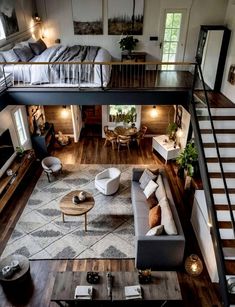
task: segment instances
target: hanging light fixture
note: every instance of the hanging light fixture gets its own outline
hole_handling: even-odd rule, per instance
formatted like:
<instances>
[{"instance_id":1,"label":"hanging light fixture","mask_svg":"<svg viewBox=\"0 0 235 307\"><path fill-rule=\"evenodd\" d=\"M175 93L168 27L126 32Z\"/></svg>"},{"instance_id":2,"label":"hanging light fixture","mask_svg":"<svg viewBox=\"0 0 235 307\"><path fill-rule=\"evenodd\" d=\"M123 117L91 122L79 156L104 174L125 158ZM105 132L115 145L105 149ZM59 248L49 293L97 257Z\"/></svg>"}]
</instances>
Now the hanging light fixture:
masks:
<instances>
[{"instance_id":1,"label":"hanging light fixture","mask_svg":"<svg viewBox=\"0 0 235 307\"><path fill-rule=\"evenodd\" d=\"M66 106L67 105L63 105L63 107L61 111L61 117L63 118L67 118L69 114L69 112Z\"/></svg>"},{"instance_id":2,"label":"hanging light fixture","mask_svg":"<svg viewBox=\"0 0 235 307\"><path fill-rule=\"evenodd\" d=\"M188 274L192 276L198 276L202 273L203 269L203 265L201 259L195 254L193 254L186 258L185 264L185 268Z\"/></svg>"},{"instance_id":3,"label":"hanging light fixture","mask_svg":"<svg viewBox=\"0 0 235 307\"><path fill-rule=\"evenodd\" d=\"M150 116L153 118L156 118L158 116L158 112L155 104L150 112Z\"/></svg>"}]
</instances>

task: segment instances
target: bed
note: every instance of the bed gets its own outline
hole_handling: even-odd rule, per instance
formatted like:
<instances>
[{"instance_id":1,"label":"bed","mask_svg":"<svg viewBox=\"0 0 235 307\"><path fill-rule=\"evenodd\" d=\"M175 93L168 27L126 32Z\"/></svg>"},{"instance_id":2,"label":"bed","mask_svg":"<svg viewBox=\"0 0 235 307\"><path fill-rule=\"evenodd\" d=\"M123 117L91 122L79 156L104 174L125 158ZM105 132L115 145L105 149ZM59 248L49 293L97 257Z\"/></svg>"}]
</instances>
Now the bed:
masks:
<instances>
[{"instance_id":1,"label":"bed","mask_svg":"<svg viewBox=\"0 0 235 307\"><path fill-rule=\"evenodd\" d=\"M73 62L111 62L111 56L108 51L101 47L76 45L72 46L54 45L48 48L46 46L41 52L36 49L36 53L32 45L38 43L22 42L10 50L6 51L0 51L0 61L13 62L27 62L30 64L8 64L4 65L4 70L6 74L12 74L13 82L16 85L28 85L63 86L61 85L69 86L94 87L107 86L111 73L109 65L102 65L102 78L101 75L101 66L98 64L73 64ZM42 62L48 62L51 64L43 64L33 65L29 63L39 63ZM61 62L68 62L72 64L61 64ZM60 64L56 64L56 62L60 62Z\"/></svg>"}]
</instances>

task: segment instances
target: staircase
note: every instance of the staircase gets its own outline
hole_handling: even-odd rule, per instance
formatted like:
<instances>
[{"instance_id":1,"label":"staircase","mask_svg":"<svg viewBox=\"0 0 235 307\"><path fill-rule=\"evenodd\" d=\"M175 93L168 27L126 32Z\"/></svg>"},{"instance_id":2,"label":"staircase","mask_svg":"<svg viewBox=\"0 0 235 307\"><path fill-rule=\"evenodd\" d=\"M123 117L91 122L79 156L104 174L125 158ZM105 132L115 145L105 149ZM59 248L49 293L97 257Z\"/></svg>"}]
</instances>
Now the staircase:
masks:
<instances>
[{"instance_id":1,"label":"staircase","mask_svg":"<svg viewBox=\"0 0 235 307\"><path fill-rule=\"evenodd\" d=\"M196 95L194 95L195 104L196 108L194 109L196 125L198 129L198 135L201 140L201 156L203 156L205 172L207 176L203 181L204 190L209 190L208 194L211 205L208 206L211 211L212 236L214 243L218 269L220 278L220 285L222 292L223 301L225 306L235 306L235 294L229 293L228 280L232 278L234 283L234 291L235 289L235 225L234 221L235 215L235 104L233 108L212 108L208 109L206 105L201 103ZM216 227L219 231L214 231Z\"/></svg>"}]
</instances>

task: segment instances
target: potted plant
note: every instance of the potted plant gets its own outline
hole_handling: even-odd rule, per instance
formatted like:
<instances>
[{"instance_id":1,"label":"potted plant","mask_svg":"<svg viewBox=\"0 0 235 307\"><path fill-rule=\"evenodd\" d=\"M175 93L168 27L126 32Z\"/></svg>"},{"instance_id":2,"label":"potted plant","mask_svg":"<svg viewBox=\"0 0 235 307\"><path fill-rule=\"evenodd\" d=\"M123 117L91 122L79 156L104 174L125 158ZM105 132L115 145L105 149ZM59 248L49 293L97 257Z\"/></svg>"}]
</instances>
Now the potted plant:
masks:
<instances>
[{"instance_id":1,"label":"potted plant","mask_svg":"<svg viewBox=\"0 0 235 307\"><path fill-rule=\"evenodd\" d=\"M166 131L169 138L169 140L171 140L175 141L176 137L176 133L178 128L177 124L174 122L170 122L167 127L167 131Z\"/></svg>"},{"instance_id":2,"label":"potted plant","mask_svg":"<svg viewBox=\"0 0 235 307\"><path fill-rule=\"evenodd\" d=\"M120 47L123 52L125 50L129 53L127 54L131 54L132 50L134 50L134 49L139 41L139 40L133 37L134 36L130 36L126 35L128 36L122 38L119 42Z\"/></svg>"},{"instance_id":3,"label":"potted plant","mask_svg":"<svg viewBox=\"0 0 235 307\"><path fill-rule=\"evenodd\" d=\"M176 162L179 166L178 174L182 179L185 175L185 189L189 187L191 183L191 179L197 171L198 167L198 154L197 150L193 141L190 141L186 146L184 149L176 159Z\"/></svg>"},{"instance_id":4,"label":"potted plant","mask_svg":"<svg viewBox=\"0 0 235 307\"><path fill-rule=\"evenodd\" d=\"M23 146L18 146L17 145L16 150L18 161L22 161L21 160L25 153L25 150Z\"/></svg>"},{"instance_id":5,"label":"potted plant","mask_svg":"<svg viewBox=\"0 0 235 307\"><path fill-rule=\"evenodd\" d=\"M124 116L123 122L129 124L130 122L133 126L134 121L135 123L136 117L136 108L134 107L132 107L131 110L128 111Z\"/></svg>"}]
</instances>

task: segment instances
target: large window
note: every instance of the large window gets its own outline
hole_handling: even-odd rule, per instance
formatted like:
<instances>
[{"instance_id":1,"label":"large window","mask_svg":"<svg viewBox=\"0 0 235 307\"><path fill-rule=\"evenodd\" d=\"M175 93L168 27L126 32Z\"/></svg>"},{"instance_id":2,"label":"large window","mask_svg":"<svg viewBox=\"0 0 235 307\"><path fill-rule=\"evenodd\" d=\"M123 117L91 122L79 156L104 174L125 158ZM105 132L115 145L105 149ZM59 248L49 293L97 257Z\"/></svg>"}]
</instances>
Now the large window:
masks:
<instances>
[{"instance_id":1,"label":"large window","mask_svg":"<svg viewBox=\"0 0 235 307\"><path fill-rule=\"evenodd\" d=\"M129 114L133 113L135 122L136 120L136 106L134 105L109 105L108 112L109 122L120 122L124 121L125 116L128 114Z\"/></svg>"},{"instance_id":2,"label":"large window","mask_svg":"<svg viewBox=\"0 0 235 307\"><path fill-rule=\"evenodd\" d=\"M21 146L24 146L27 141L27 137L24 123L21 109L19 107L14 113L14 118L17 132L19 140Z\"/></svg>"},{"instance_id":3,"label":"large window","mask_svg":"<svg viewBox=\"0 0 235 307\"><path fill-rule=\"evenodd\" d=\"M177 60L177 55L179 44L181 31L182 19L182 15L184 15L180 12L167 12L165 16L164 32L162 57L162 61L165 62L176 62ZM169 70L174 69L174 65L162 65L162 69L166 69Z\"/></svg>"}]
</instances>

